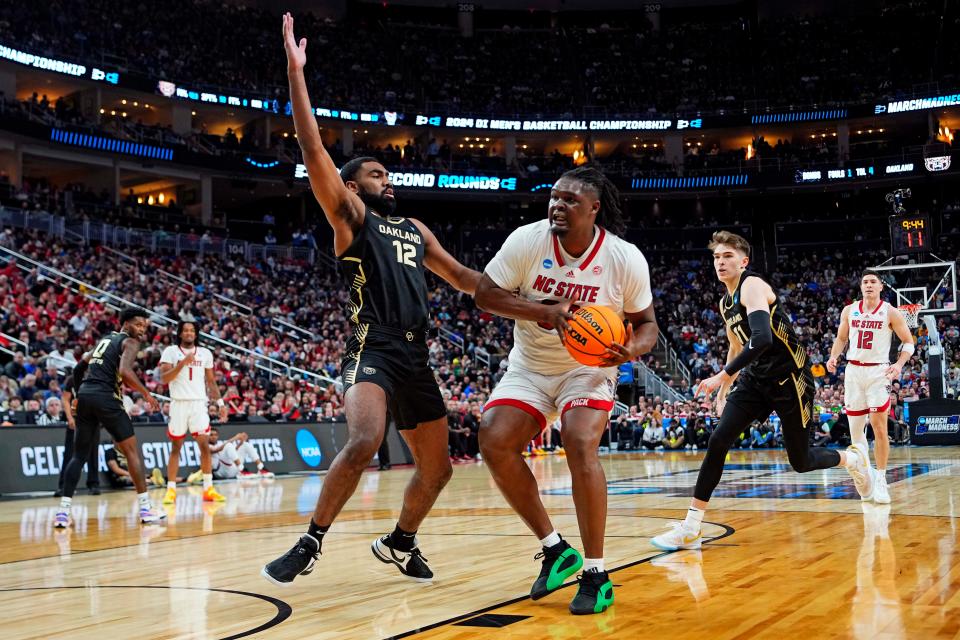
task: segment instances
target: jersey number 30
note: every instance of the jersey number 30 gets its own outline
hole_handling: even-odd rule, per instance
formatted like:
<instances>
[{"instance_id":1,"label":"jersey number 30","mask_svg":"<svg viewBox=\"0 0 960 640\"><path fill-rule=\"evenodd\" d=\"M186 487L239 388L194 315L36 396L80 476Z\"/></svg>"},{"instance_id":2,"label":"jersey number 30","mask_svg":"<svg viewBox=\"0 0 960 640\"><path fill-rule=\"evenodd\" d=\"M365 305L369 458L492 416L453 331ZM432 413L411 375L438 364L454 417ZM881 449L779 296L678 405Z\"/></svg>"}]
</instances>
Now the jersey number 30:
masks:
<instances>
[{"instance_id":1,"label":"jersey number 30","mask_svg":"<svg viewBox=\"0 0 960 640\"><path fill-rule=\"evenodd\" d=\"M417 266L414 260L416 253L416 248L413 244L404 243L398 240L394 240L392 243L396 250L398 263L404 264L408 266L416 268Z\"/></svg>"}]
</instances>

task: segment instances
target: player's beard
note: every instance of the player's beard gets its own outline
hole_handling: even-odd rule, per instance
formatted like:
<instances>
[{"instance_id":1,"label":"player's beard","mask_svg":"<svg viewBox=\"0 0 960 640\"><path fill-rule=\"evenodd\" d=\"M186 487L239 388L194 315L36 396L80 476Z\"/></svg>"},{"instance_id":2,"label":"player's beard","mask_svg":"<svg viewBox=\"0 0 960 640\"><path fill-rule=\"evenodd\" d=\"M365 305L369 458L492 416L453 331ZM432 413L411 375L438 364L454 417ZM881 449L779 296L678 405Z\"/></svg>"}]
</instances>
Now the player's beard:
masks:
<instances>
[{"instance_id":1,"label":"player's beard","mask_svg":"<svg viewBox=\"0 0 960 640\"><path fill-rule=\"evenodd\" d=\"M379 214L385 216L390 216L396 211L396 199L388 198L383 193L377 194L370 193L361 189L358 191L358 195L364 204Z\"/></svg>"}]
</instances>

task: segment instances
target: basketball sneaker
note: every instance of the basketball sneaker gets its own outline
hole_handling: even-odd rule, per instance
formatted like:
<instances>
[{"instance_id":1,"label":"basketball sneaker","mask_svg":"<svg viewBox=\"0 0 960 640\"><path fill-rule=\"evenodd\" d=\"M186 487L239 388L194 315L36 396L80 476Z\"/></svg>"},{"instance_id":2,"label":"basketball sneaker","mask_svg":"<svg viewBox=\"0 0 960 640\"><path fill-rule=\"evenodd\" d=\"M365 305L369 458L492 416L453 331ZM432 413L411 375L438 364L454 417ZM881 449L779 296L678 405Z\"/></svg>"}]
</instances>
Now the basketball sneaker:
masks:
<instances>
[{"instance_id":1,"label":"basketball sneaker","mask_svg":"<svg viewBox=\"0 0 960 640\"><path fill-rule=\"evenodd\" d=\"M255 477L256 474L248 470L244 470L246 469L240 471L239 476L240 478L245 479L249 479Z\"/></svg>"},{"instance_id":2,"label":"basketball sneaker","mask_svg":"<svg viewBox=\"0 0 960 640\"><path fill-rule=\"evenodd\" d=\"M65 510L60 510L55 514L54 523L54 528L59 529L66 529L72 524L72 520L69 512Z\"/></svg>"},{"instance_id":3,"label":"basketball sneaker","mask_svg":"<svg viewBox=\"0 0 960 640\"><path fill-rule=\"evenodd\" d=\"M593 570L581 573L578 577L578 591L569 606L570 613L576 615L598 614L606 610L614 601L613 585L606 571L601 572Z\"/></svg>"},{"instance_id":4,"label":"basketball sneaker","mask_svg":"<svg viewBox=\"0 0 960 640\"><path fill-rule=\"evenodd\" d=\"M203 470L197 470L189 475L186 480L186 484L201 484L203 479Z\"/></svg>"},{"instance_id":5,"label":"basketball sneaker","mask_svg":"<svg viewBox=\"0 0 960 640\"><path fill-rule=\"evenodd\" d=\"M267 469L265 466L258 471L258 476L262 479L271 479L275 478L275 474Z\"/></svg>"},{"instance_id":6,"label":"basketball sneaker","mask_svg":"<svg viewBox=\"0 0 960 640\"><path fill-rule=\"evenodd\" d=\"M651 538L651 544L657 548L666 551L676 551L682 549L701 549L702 537L700 529L693 531L684 526L684 522L677 522L672 524L670 530L665 533Z\"/></svg>"},{"instance_id":7,"label":"basketball sneaker","mask_svg":"<svg viewBox=\"0 0 960 640\"><path fill-rule=\"evenodd\" d=\"M278 586L289 586L298 575L309 575L313 570L319 554L320 547L319 540L308 534L304 534L290 550L278 558L265 565L260 574L270 582Z\"/></svg>"},{"instance_id":8,"label":"basketball sneaker","mask_svg":"<svg viewBox=\"0 0 960 640\"><path fill-rule=\"evenodd\" d=\"M204 502L225 502L226 500L225 496L216 491L216 489L212 486L211 486L204 490L202 498Z\"/></svg>"},{"instance_id":9,"label":"basketball sneaker","mask_svg":"<svg viewBox=\"0 0 960 640\"><path fill-rule=\"evenodd\" d=\"M167 518L167 514L162 511L156 511L151 507L146 508L140 508L139 513L140 524L154 524L159 523Z\"/></svg>"},{"instance_id":10,"label":"basketball sneaker","mask_svg":"<svg viewBox=\"0 0 960 640\"><path fill-rule=\"evenodd\" d=\"M875 470L875 487L873 497L873 501L878 504L890 504L891 500L886 480L885 471Z\"/></svg>"},{"instance_id":11,"label":"basketball sneaker","mask_svg":"<svg viewBox=\"0 0 960 640\"><path fill-rule=\"evenodd\" d=\"M845 467L853 480L857 491L860 495L862 500L872 500L875 488L875 480L874 475L870 466L868 455L862 444L858 443L854 443L846 449L847 457L847 462Z\"/></svg>"},{"instance_id":12,"label":"basketball sneaker","mask_svg":"<svg viewBox=\"0 0 960 640\"><path fill-rule=\"evenodd\" d=\"M159 487L165 486L166 483L163 475L160 469L155 467L152 471L150 478L153 484Z\"/></svg>"},{"instance_id":13,"label":"basketball sneaker","mask_svg":"<svg viewBox=\"0 0 960 640\"><path fill-rule=\"evenodd\" d=\"M382 562L395 565L403 575L417 582L431 582L434 575L426 563L427 559L423 557L417 545L418 540L414 537L414 547L409 551L399 551L391 546L390 533L375 540L370 547L374 555Z\"/></svg>"},{"instance_id":14,"label":"basketball sneaker","mask_svg":"<svg viewBox=\"0 0 960 640\"><path fill-rule=\"evenodd\" d=\"M531 599L536 600L542 598L563 585L564 581L581 569L583 564L583 559L580 553L563 539L551 547L544 547L542 551L535 555L534 560L543 558L540 574L533 584L530 594Z\"/></svg>"},{"instance_id":15,"label":"basketball sneaker","mask_svg":"<svg viewBox=\"0 0 960 640\"><path fill-rule=\"evenodd\" d=\"M168 487L162 500L162 504L166 505L175 504L176 500L177 493L176 489L172 487Z\"/></svg>"}]
</instances>

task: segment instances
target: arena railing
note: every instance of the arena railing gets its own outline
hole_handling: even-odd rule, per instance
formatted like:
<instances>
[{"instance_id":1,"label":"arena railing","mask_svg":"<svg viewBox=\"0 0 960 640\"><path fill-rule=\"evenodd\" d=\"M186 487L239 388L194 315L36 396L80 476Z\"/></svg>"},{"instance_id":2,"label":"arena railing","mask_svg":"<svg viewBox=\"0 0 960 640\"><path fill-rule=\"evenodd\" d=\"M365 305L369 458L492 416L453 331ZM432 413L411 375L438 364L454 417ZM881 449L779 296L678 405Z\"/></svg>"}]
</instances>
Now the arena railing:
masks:
<instances>
[{"instance_id":1,"label":"arena railing","mask_svg":"<svg viewBox=\"0 0 960 640\"><path fill-rule=\"evenodd\" d=\"M159 321L174 327L178 324L178 320L169 317L135 303L127 299L109 292L97 286L69 275L55 268L6 247L0 246L0 256L5 256L26 271L32 270L21 263L29 264L45 277L55 276L63 281L71 282L77 286L73 290L102 303L106 303L115 308L135 307L146 310L152 320ZM284 375L288 377L303 377L316 387L337 383L334 378L288 364L206 332L199 332L206 344L217 344L223 349L230 349L229 355L236 356L240 354L253 358L257 366L267 362L271 367L258 367L274 375Z\"/></svg>"},{"instance_id":2,"label":"arena railing","mask_svg":"<svg viewBox=\"0 0 960 640\"><path fill-rule=\"evenodd\" d=\"M0 332L0 352L5 353L12 356L21 351L25 354L29 354L29 344L11 335L4 332ZM20 349L16 350L18 346Z\"/></svg>"},{"instance_id":3,"label":"arena railing","mask_svg":"<svg viewBox=\"0 0 960 640\"><path fill-rule=\"evenodd\" d=\"M65 217L42 211L13 209L8 207L0 207L0 224L21 228L38 230L83 244L98 243L106 246L143 248L155 253L161 251L180 255L184 252L193 252L203 255L209 254L242 259L251 262L273 258L313 263L317 253L310 247L286 245L262 245L237 239L181 233L171 233L111 225L103 222L87 220L68 221Z\"/></svg>"},{"instance_id":4,"label":"arena railing","mask_svg":"<svg viewBox=\"0 0 960 640\"><path fill-rule=\"evenodd\" d=\"M674 388L669 386L661 377L644 363L639 361L634 363L635 376L638 386L643 388L645 396L659 396L664 400L670 400L671 402L684 401L688 399Z\"/></svg>"}]
</instances>

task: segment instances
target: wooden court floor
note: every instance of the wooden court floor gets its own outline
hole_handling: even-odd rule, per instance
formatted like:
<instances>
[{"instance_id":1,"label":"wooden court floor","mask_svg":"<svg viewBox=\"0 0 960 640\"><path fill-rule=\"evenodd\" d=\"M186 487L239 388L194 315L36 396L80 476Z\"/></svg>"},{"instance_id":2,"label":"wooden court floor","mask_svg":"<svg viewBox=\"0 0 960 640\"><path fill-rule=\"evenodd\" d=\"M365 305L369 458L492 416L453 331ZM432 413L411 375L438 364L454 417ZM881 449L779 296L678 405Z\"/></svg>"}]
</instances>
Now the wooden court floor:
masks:
<instances>
[{"instance_id":1,"label":"wooden court floor","mask_svg":"<svg viewBox=\"0 0 960 640\"><path fill-rule=\"evenodd\" d=\"M537 542L506 506L482 463L456 465L454 477L420 532L421 548L438 578L430 585L414 584L372 557L369 542L392 529L409 468L365 473L357 493L324 541L324 552L313 574L282 590L258 576L262 565L287 549L303 529L322 482L322 475L221 484L225 505L204 505L198 492L183 490L166 528L135 525L134 496L128 492L75 498L75 528L58 534L52 528L56 499L0 500L0 638L159 638L368 638L523 639L634 638L960 638L960 553L956 517L960 503L960 448L895 448L888 476L894 503L889 507L861 504L843 470L794 474L781 451L733 452L707 519L706 534L713 540L699 552L662 553L649 546L649 538L684 513L702 453L614 454L604 458L610 497L606 561L615 585L616 605L600 616L572 617L566 609L576 587L572 584L535 603L525 597L538 570ZM564 458L551 457L531 460L559 532L580 547Z\"/></svg>"}]
</instances>

